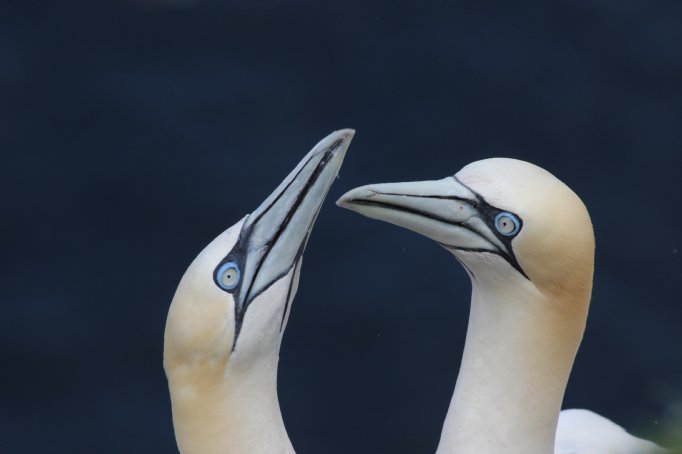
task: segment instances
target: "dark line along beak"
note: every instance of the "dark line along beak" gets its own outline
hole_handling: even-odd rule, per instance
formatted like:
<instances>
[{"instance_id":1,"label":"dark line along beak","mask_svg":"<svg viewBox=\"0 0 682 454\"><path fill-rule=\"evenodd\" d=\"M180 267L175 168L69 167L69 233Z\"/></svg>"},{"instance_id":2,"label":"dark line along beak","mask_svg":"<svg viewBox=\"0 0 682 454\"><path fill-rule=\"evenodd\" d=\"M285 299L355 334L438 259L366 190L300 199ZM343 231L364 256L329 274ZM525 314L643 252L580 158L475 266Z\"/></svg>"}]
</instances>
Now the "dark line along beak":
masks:
<instances>
[{"instance_id":1,"label":"dark line along beak","mask_svg":"<svg viewBox=\"0 0 682 454\"><path fill-rule=\"evenodd\" d=\"M330 187L337 175L355 130L345 129L333 133L320 141L303 159L268 198L245 220L236 246L220 264L232 261L240 264L242 280L234 291L236 306L236 321L235 344L247 309L252 300L292 270L299 262L322 204Z\"/></svg>"},{"instance_id":2,"label":"dark line along beak","mask_svg":"<svg viewBox=\"0 0 682 454\"><path fill-rule=\"evenodd\" d=\"M337 201L337 205L351 210L370 218L381 220L413 231L432 239L447 248L467 251L495 253L503 257L522 274L527 277L516 260L512 249L511 238L500 235L494 228L495 216L503 211L489 204L478 194L459 181L456 177L448 177L441 180L378 184L368 185L353 189L345 194Z\"/></svg>"}]
</instances>

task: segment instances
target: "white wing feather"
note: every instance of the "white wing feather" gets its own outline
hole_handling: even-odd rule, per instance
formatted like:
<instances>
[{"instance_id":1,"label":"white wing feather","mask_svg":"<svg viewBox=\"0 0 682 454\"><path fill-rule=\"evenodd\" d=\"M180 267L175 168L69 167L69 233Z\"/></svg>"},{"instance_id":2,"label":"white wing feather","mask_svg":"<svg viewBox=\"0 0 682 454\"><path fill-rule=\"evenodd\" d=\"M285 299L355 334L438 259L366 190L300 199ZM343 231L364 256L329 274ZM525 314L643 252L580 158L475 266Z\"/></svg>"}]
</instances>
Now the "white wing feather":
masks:
<instances>
[{"instance_id":1,"label":"white wing feather","mask_svg":"<svg viewBox=\"0 0 682 454\"><path fill-rule=\"evenodd\" d=\"M588 410L580 409L568 409L560 413L555 445L555 454L661 454L669 452L652 442L638 438L628 433L621 427L608 419Z\"/></svg>"}]
</instances>

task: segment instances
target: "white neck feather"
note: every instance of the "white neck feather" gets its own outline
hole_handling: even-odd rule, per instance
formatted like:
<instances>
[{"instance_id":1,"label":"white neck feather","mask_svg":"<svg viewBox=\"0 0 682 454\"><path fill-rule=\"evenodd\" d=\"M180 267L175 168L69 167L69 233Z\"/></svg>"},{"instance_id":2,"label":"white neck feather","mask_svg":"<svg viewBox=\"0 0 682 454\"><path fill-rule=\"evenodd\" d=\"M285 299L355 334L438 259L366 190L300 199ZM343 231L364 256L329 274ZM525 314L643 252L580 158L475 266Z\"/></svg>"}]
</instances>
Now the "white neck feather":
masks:
<instances>
[{"instance_id":1,"label":"white neck feather","mask_svg":"<svg viewBox=\"0 0 682 454\"><path fill-rule=\"evenodd\" d=\"M472 277L473 290L468 330L460 372L444 425L437 454L496 454L503 453L536 454L553 454L556 427L567 380L584 330L585 316L569 317L559 307L560 303L541 294L529 281L518 279L513 286L503 284L502 280L481 282ZM486 270L472 270L477 276L485 276Z\"/></svg>"},{"instance_id":2,"label":"white neck feather","mask_svg":"<svg viewBox=\"0 0 682 454\"><path fill-rule=\"evenodd\" d=\"M204 364L200 367L188 367L184 378L181 371L170 382L174 424L178 445L182 454L285 454L294 453L284 425L278 401L276 380L277 370L277 357L260 363L265 367L252 367L242 370L228 367L226 372L223 365Z\"/></svg>"}]
</instances>

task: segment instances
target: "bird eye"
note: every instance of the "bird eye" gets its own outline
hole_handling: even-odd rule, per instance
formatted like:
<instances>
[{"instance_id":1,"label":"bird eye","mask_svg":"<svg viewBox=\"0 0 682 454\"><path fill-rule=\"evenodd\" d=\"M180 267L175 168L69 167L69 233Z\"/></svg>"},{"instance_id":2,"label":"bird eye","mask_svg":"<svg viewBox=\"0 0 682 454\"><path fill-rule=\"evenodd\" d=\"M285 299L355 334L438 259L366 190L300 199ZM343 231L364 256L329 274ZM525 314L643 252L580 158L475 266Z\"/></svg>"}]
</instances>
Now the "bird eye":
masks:
<instances>
[{"instance_id":1,"label":"bird eye","mask_svg":"<svg viewBox=\"0 0 682 454\"><path fill-rule=\"evenodd\" d=\"M233 262L227 262L219 267L216 273L216 281L220 287L226 290L231 290L235 288L239 283L240 279L240 272L239 268L237 264Z\"/></svg>"},{"instance_id":2,"label":"bird eye","mask_svg":"<svg viewBox=\"0 0 682 454\"><path fill-rule=\"evenodd\" d=\"M499 233L505 236L512 236L519 232L520 226L520 222L518 218L514 215L508 212L500 212L495 218L495 227Z\"/></svg>"}]
</instances>

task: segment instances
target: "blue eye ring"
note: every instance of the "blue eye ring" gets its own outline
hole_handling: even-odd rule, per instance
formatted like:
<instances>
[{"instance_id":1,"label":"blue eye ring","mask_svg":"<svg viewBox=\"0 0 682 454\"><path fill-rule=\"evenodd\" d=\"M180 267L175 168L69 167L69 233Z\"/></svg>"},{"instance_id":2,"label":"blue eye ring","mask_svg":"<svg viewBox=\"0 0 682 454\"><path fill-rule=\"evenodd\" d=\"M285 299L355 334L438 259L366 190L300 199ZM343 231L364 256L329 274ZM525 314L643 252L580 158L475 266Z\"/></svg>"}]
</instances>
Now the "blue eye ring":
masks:
<instances>
[{"instance_id":1,"label":"blue eye ring","mask_svg":"<svg viewBox=\"0 0 682 454\"><path fill-rule=\"evenodd\" d=\"M226 262L219 267L216 272L215 277L215 281L222 289L227 290L232 290L238 286L240 281L241 275L239 267L236 263L232 262ZM234 270L232 274L228 273L229 270Z\"/></svg>"},{"instance_id":2,"label":"blue eye ring","mask_svg":"<svg viewBox=\"0 0 682 454\"><path fill-rule=\"evenodd\" d=\"M508 237L514 236L519 232L521 225L520 221L517 216L509 212L501 212L496 215L494 222L495 228L501 235Z\"/></svg>"}]
</instances>

